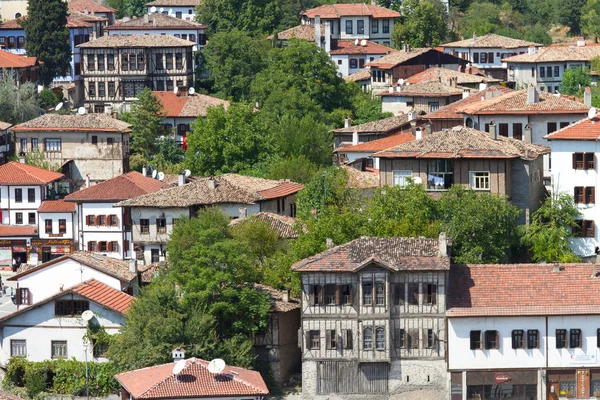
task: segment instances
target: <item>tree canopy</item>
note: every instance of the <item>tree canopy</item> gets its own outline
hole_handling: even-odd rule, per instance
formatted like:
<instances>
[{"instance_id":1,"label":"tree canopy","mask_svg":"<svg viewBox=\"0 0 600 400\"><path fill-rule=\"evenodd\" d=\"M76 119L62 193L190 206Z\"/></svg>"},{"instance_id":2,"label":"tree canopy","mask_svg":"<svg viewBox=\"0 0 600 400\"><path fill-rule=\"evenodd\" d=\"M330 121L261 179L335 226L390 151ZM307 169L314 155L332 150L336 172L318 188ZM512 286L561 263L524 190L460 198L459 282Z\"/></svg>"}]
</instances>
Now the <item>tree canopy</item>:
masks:
<instances>
[{"instance_id":1,"label":"tree canopy","mask_svg":"<svg viewBox=\"0 0 600 400\"><path fill-rule=\"evenodd\" d=\"M17 124L28 121L41 115L43 111L38 104L37 97L37 89L35 85L31 83L24 83L19 86L15 85L16 77L14 72L3 69L0 79L0 121L7 122L13 124Z\"/></svg>"},{"instance_id":2,"label":"tree canopy","mask_svg":"<svg viewBox=\"0 0 600 400\"><path fill-rule=\"evenodd\" d=\"M131 112L127 115L126 119L132 126L132 149L144 156L145 159L148 159L157 152L158 142L158 138L163 132L161 123L166 113L164 112L162 103L158 97L148 88L144 88L144 90L139 94L137 99L131 104Z\"/></svg>"},{"instance_id":3,"label":"tree canopy","mask_svg":"<svg viewBox=\"0 0 600 400\"><path fill-rule=\"evenodd\" d=\"M147 11L145 4L149 2L146 0L122 0L123 7L122 8L127 15L132 18L135 17L140 17L144 15ZM114 1L122 1L120 0L111 0Z\"/></svg>"},{"instance_id":4,"label":"tree canopy","mask_svg":"<svg viewBox=\"0 0 600 400\"><path fill-rule=\"evenodd\" d=\"M392 36L393 43L397 48L401 48L403 43L409 44L413 47L434 47L439 45L446 39L447 33L447 21L445 17L445 8L439 0L407 0L402 2L401 12L402 16L398 22L396 22Z\"/></svg>"},{"instance_id":5,"label":"tree canopy","mask_svg":"<svg viewBox=\"0 0 600 400\"><path fill-rule=\"evenodd\" d=\"M588 68L582 67L575 68L570 68L566 70L563 74L562 80L560 84L560 93L579 97L583 97L583 92L585 88L590 86L591 82L591 76Z\"/></svg>"}]
</instances>

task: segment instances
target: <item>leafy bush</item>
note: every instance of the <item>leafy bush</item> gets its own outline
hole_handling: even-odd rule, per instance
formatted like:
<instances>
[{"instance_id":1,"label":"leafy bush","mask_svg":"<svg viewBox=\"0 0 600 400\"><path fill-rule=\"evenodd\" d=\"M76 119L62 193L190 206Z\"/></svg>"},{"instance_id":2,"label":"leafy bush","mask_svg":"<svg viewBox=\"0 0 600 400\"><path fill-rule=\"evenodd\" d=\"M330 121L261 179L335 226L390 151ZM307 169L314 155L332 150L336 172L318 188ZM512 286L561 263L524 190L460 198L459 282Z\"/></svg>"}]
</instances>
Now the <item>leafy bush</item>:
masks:
<instances>
[{"instance_id":1,"label":"leafy bush","mask_svg":"<svg viewBox=\"0 0 600 400\"><path fill-rule=\"evenodd\" d=\"M55 107L60 101L60 100L50 89L46 88L39 93L38 98L38 102L40 107L44 109L47 109L51 107Z\"/></svg>"}]
</instances>

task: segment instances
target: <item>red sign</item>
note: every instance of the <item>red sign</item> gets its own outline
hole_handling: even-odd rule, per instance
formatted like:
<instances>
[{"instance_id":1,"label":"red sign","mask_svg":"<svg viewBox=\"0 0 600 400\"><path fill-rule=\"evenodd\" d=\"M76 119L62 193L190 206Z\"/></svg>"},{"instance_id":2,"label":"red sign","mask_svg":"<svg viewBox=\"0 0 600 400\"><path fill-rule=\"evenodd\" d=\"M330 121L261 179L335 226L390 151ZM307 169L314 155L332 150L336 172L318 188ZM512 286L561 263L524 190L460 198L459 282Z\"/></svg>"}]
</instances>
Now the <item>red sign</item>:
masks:
<instances>
[{"instance_id":1,"label":"red sign","mask_svg":"<svg viewBox=\"0 0 600 400\"><path fill-rule=\"evenodd\" d=\"M498 384L507 383L505 382L511 381L512 378L509 376L503 373L496 373L495 376L495 382Z\"/></svg>"}]
</instances>

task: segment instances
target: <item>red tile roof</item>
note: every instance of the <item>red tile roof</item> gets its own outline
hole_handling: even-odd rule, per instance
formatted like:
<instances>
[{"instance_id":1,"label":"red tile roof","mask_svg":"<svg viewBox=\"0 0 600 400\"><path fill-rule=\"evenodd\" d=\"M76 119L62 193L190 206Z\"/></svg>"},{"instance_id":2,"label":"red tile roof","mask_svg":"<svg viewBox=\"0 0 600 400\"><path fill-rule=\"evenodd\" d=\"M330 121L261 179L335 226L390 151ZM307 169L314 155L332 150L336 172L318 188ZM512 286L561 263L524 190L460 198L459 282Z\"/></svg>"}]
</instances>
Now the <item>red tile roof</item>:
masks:
<instances>
[{"instance_id":1,"label":"red tile roof","mask_svg":"<svg viewBox=\"0 0 600 400\"><path fill-rule=\"evenodd\" d=\"M63 173L55 172L14 161L0 166L0 184L9 185L27 184L36 185L45 185L60 179L64 177Z\"/></svg>"},{"instance_id":2,"label":"red tile roof","mask_svg":"<svg viewBox=\"0 0 600 400\"><path fill-rule=\"evenodd\" d=\"M67 202L63 200L47 200L43 201L39 209L38 208L38 212L51 213L71 213L75 211L76 205L75 203Z\"/></svg>"},{"instance_id":3,"label":"red tile roof","mask_svg":"<svg viewBox=\"0 0 600 400\"><path fill-rule=\"evenodd\" d=\"M294 218L277 214L270 212L261 212L250 215L246 218L238 218L230 220L230 226L238 226L250 221L259 220L268 223L273 230L277 232L279 238L289 239L298 237L298 232L295 227L296 222Z\"/></svg>"},{"instance_id":4,"label":"red tile roof","mask_svg":"<svg viewBox=\"0 0 600 400\"><path fill-rule=\"evenodd\" d=\"M257 191L257 194L266 200L271 199L287 196L296 193L304 188L304 186L300 184L292 182L281 182L280 184L272 188L260 191Z\"/></svg>"},{"instance_id":5,"label":"red tile roof","mask_svg":"<svg viewBox=\"0 0 600 400\"><path fill-rule=\"evenodd\" d=\"M346 153L351 152L358 152L371 153L381 151L415 140L415 137L412 132L407 132L389 136L384 138L362 143L356 145L343 147L335 149L334 152Z\"/></svg>"},{"instance_id":6,"label":"red tile roof","mask_svg":"<svg viewBox=\"0 0 600 400\"><path fill-rule=\"evenodd\" d=\"M145 177L137 171L133 171L98 184L72 193L65 197L65 200L72 202L94 202L119 201L133 198L145 194L153 193L163 189L172 187L165 183L149 177Z\"/></svg>"},{"instance_id":7,"label":"red tile roof","mask_svg":"<svg viewBox=\"0 0 600 400\"><path fill-rule=\"evenodd\" d=\"M92 279L81 284L77 285L72 288L73 292L103 306L111 309L123 314L127 312L133 300L133 297L127 294L117 290L103 283Z\"/></svg>"},{"instance_id":8,"label":"red tile roof","mask_svg":"<svg viewBox=\"0 0 600 400\"><path fill-rule=\"evenodd\" d=\"M432 67L409 77L404 81L411 84L415 84L428 81L437 81L447 83L452 78L456 78L456 83L460 85L463 84L490 83L500 83L499 79L490 78L484 75L480 75L476 73L467 73L441 67Z\"/></svg>"},{"instance_id":9,"label":"red tile roof","mask_svg":"<svg viewBox=\"0 0 600 400\"><path fill-rule=\"evenodd\" d=\"M25 225L8 225L0 224L0 237L23 236L33 236L37 235L37 226Z\"/></svg>"},{"instance_id":10,"label":"red tile roof","mask_svg":"<svg viewBox=\"0 0 600 400\"><path fill-rule=\"evenodd\" d=\"M291 267L293 271L306 272L317 271L315 272L338 271L355 272L374 263L379 264L394 271L407 270L448 270L450 265L450 257L439 257L439 239L392 237L388 238L380 238L362 237L312 256L296 263Z\"/></svg>"},{"instance_id":11,"label":"red tile roof","mask_svg":"<svg viewBox=\"0 0 600 400\"><path fill-rule=\"evenodd\" d=\"M15 69L29 67L37 65L37 58L14 54L8 51L0 50L0 68Z\"/></svg>"},{"instance_id":12,"label":"red tile roof","mask_svg":"<svg viewBox=\"0 0 600 400\"><path fill-rule=\"evenodd\" d=\"M489 34L481 36L476 36L459 41L444 44L440 47L447 48L504 48L502 49L526 48L530 46L541 46L540 44L536 43L494 34Z\"/></svg>"},{"instance_id":13,"label":"red tile roof","mask_svg":"<svg viewBox=\"0 0 600 400\"><path fill-rule=\"evenodd\" d=\"M68 9L72 11L83 13L87 11L90 13L114 13L115 9L99 3L92 0L72 0L68 2Z\"/></svg>"},{"instance_id":14,"label":"red tile roof","mask_svg":"<svg viewBox=\"0 0 600 400\"><path fill-rule=\"evenodd\" d=\"M230 366L226 366L223 372L217 376L207 371L208 361L196 358L186 359L186 367L177 375L172 374L174 363L164 364L122 373L114 377L134 399L157 399L176 398L262 396L269 394L267 387L259 372Z\"/></svg>"},{"instance_id":15,"label":"red tile roof","mask_svg":"<svg viewBox=\"0 0 600 400\"><path fill-rule=\"evenodd\" d=\"M48 113L15 126L11 130L28 132L33 131L53 131L70 132L93 131L102 133L111 132L130 132L131 125L125 122L112 117L106 114L94 113L87 113L82 115L58 114Z\"/></svg>"},{"instance_id":16,"label":"red tile roof","mask_svg":"<svg viewBox=\"0 0 600 400\"><path fill-rule=\"evenodd\" d=\"M231 102L207 95L197 93L188 97L187 93L180 96L171 91L153 91L153 94L159 97L163 105L163 109L166 113L168 117L186 117L195 118L199 116L207 116L208 108L222 105L226 110Z\"/></svg>"},{"instance_id":17,"label":"red tile roof","mask_svg":"<svg viewBox=\"0 0 600 400\"><path fill-rule=\"evenodd\" d=\"M297 39L302 39L311 42L315 42L315 37L314 35L315 31L315 27L312 25L299 25L277 33L278 40L288 40L296 38ZM271 41L275 36L271 35L266 38Z\"/></svg>"},{"instance_id":18,"label":"red tile roof","mask_svg":"<svg viewBox=\"0 0 600 400\"><path fill-rule=\"evenodd\" d=\"M66 27L69 28L92 28L93 26L92 24L87 22L80 18L77 18L72 16L68 16L67 18L67 22Z\"/></svg>"},{"instance_id":19,"label":"red tile roof","mask_svg":"<svg viewBox=\"0 0 600 400\"><path fill-rule=\"evenodd\" d=\"M332 49L330 53L332 55L344 55L367 54L389 54L398 50L370 41L364 40L365 44L361 41L357 44L355 44L355 40L337 40L332 43Z\"/></svg>"},{"instance_id":20,"label":"red tile roof","mask_svg":"<svg viewBox=\"0 0 600 400\"><path fill-rule=\"evenodd\" d=\"M489 97L490 99L513 91L511 89L501 86L494 86L475 93L471 93L468 97L461 99L424 116L423 119L456 119L461 121L460 124L462 124L463 118L463 114L458 110L461 110L468 106L482 101Z\"/></svg>"},{"instance_id":21,"label":"red tile roof","mask_svg":"<svg viewBox=\"0 0 600 400\"><path fill-rule=\"evenodd\" d=\"M550 315L600 314L600 278L593 276L594 266L590 264L565 264L559 267L563 270L558 271L558 265L546 264L516 264L512 265L452 265L449 276L447 316L452 317L479 316Z\"/></svg>"},{"instance_id":22,"label":"red tile roof","mask_svg":"<svg viewBox=\"0 0 600 400\"><path fill-rule=\"evenodd\" d=\"M6 21L0 24L0 29L23 29L23 27L19 22L23 19L21 18L17 18L19 19L14 19Z\"/></svg>"},{"instance_id":23,"label":"red tile roof","mask_svg":"<svg viewBox=\"0 0 600 400\"><path fill-rule=\"evenodd\" d=\"M312 19L319 15L321 19L335 19L350 16L369 16L373 18L396 18L400 17L401 13L386 8L370 4L335 4L331 5L325 5L304 11L301 15Z\"/></svg>"},{"instance_id":24,"label":"red tile roof","mask_svg":"<svg viewBox=\"0 0 600 400\"><path fill-rule=\"evenodd\" d=\"M464 91L468 89L458 86L453 86L437 81L425 81L416 84L400 85L392 88L395 90L392 92L387 91L385 92L377 93L376 96L387 97L441 97L462 95Z\"/></svg>"},{"instance_id":25,"label":"red tile roof","mask_svg":"<svg viewBox=\"0 0 600 400\"><path fill-rule=\"evenodd\" d=\"M592 118L586 118L552 133L552 134L545 136L546 139L551 140L594 140L592 141L600 140L600 116L596 116Z\"/></svg>"}]
</instances>

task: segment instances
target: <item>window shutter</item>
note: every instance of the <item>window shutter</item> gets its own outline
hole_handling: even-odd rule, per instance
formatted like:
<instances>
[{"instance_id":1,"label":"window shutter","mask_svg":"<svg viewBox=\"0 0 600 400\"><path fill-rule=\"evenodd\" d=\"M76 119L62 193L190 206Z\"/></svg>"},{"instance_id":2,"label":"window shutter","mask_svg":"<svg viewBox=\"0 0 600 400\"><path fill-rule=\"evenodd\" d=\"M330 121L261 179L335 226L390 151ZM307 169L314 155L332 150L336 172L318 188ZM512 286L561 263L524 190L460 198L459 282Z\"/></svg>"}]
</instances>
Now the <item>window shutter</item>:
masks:
<instances>
[{"instance_id":1,"label":"window shutter","mask_svg":"<svg viewBox=\"0 0 600 400\"><path fill-rule=\"evenodd\" d=\"M91 225L96 225L98 223L98 219L97 216L93 215L89 218L91 218L91 223L92 221Z\"/></svg>"},{"instance_id":2,"label":"window shutter","mask_svg":"<svg viewBox=\"0 0 600 400\"><path fill-rule=\"evenodd\" d=\"M495 344L494 349L499 349L499 333L497 330L495 333Z\"/></svg>"},{"instance_id":3,"label":"window shutter","mask_svg":"<svg viewBox=\"0 0 600 400\"><path fill-rule=\"evenodd\" d=\"M337 305L341 305L342 303L342 286L339 286L339 285L335 287L335 304Z\"/></svg>"},{"instance_id":4,"label":"window shutter","mask_svg":"<svg viewBox=\"0 0 600 400\"><path fill-rule=\"evenodd\" d=\"M32 304L31 300L30 291L28 288L25 288L24 290L26 293L27 300L27 304L30 305Z\"/></svg>"},{"instance_id":5,"label":"window shutter","mask_svg":"<svg viewBox=\"0 0 600 400\"><path fill-rule=\"evenodd\" d=\"M576 153L573 153L572 156L572 167L573 169L577 169L576 164Z\"/></svg>"},{"instance_id":6,"label":"window shutter","mask_svg":"<svg viewBox=\"0 0 600 400\"><path fill-rule=\"evenodd\" d=\"M96 246L96 251L100 251L101 246L99 241L98 243L97 241Z\"/></svg>"},{"instance_id":7,"label":"window shutter","mask_svg":"<svg viewBox=\"0 0 600 400\"><path fill-rule=\"evenodd\" d=\"M595 204L595 187L593 186L589 188L590 190L590 196L589 203L594 204Z\"/></svg>"},{"instance_id":8,"label":"window shutter","mask_svg":"<svg viewBox=\"0 0 600 400\"><path fill-rule=\"evenodd\" d=\"M433 284L431 284L431 305L436 305L437 303L437 285Z\"/></svg>"},{"instance_id":9,"label":"window shutter","mask_svg":"<svg viewBox=\"0 0 600 400\"><path fill-rule=\"evenodd\" d=\"M586 167L588 169L595 169L595 153L588 153L588 155L590 158Z\"/></svg>"},{"instance_id":10,"label":"window shutter","mask_svg":"<svg viewBox=\"0 0 600 400\"><path fill-rule=\"evenodd\" d=\"M347 349L348 347L348 330L342 330L342 338L341 336L342 347L343 349Z\"/></svg>"},{"instance_id":11,"label":"window shutter","mask_svg":"<svg viewBox=\"0 0 600 400\"><path fill-rule=\"evenodd\" d=\"M22 300L21 291L19 288L16 292L16 303L17 305L21 305L22 304Z\"/></svg>"},{"instance_id":12,"label":"window shutter","mask_svg":"<svg viewBox=\"0 0 600 400\"><path fill-rule=\"evenodd\" d=\"M318 298L318 304L320 305L324 305L324 298L325 286L317 286L319 287Z\"/></svg>"},{"instance_id":13,"label":"window shutter","mask_svg":"<svg viewBox=\"0 0 600 400\"><path fill-rule=\"evenodd\" d=\"M331 331L330 329L326 329L326 349L332 349L331 344Z\"/></svg>"},{"instance_id":14,"label":"window shutter","mask_svg":"<svg viewBox=\"0 0 600 400\"><path fill-rule=\"evenodd\" d=\"M591 229L590 227L591 232L591 236L588 236L594 238L595 236L595 223L593 220L589 222L591 222Z\"/></svg>"},{"instance_id":15,"label":"window shutter","mask_svg":"<svg viewBox=\"0 0 600 400\"><path fill-rule=\"evenodd\" d=\"M350 303L353 307L355 302L354 286L355 285L350 285Z\"/></svg>"},{"instance_id":16,"label":"window shutter","mask_svg":"<svg viewBox=\"0 0 600 400\"><path fill-rule=\"evenodd\" d=\"M314 287L313 285L309 285L308 295L309 299L309 305L314 306L315 304Z\"/></svg>"},{"instance_id":17,"label":"window shutter","mask_svg":"<svg viewBox=\"0 0 600 400\"><path fill-rule=\"evenodd\" d=\"M310 331L306 331L305 334L305 347L307 350L311 348L310 337Z\"/></svg>"}]
</instances>

